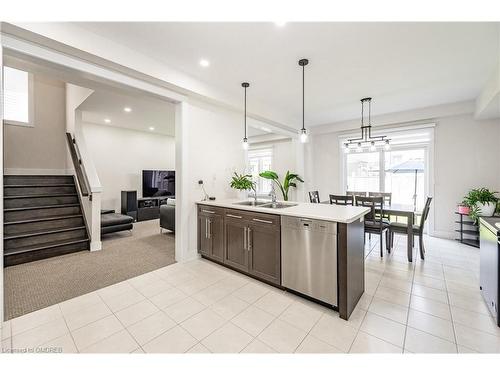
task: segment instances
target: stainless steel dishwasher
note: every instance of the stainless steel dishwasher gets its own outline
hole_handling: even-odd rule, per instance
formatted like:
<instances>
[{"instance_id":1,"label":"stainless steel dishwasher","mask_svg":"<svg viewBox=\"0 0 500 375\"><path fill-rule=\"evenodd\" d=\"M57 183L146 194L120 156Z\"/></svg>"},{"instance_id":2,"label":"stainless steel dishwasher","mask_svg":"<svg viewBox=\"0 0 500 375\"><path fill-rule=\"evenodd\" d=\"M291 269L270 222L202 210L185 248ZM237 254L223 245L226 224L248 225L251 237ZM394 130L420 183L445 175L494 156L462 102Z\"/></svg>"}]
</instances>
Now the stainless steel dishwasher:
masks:
<instances>
[{"instance_id":1,"label":"stainless steel dishwasher","mask_svg":"<svg viewBox=\"0 0 500 375\"><path fill-rule=\"evenodd\" d=\"M334 306L338 306L337 285L337 223L325 221L296 217L283 216L281 232L282 286Z\"/></svg>"}]
</instances>

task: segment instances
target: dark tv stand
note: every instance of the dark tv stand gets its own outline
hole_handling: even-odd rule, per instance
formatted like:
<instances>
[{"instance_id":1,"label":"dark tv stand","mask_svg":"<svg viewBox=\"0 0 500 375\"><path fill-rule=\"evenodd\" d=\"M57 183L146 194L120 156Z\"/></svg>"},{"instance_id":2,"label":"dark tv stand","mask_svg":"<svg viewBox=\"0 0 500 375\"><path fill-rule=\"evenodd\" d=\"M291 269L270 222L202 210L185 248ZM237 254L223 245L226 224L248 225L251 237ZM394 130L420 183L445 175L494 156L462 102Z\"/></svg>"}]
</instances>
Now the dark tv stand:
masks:
<instances>
[{"instance_id":1,"label":"dark tv stand","mask_svg":"<svg viewBox=\"0 0 500 375\"><path fill-rule=\"evenodd\" d=\"M137 191L121 191L121 213L133 217L135 221L142 221L156 219L160 218L160 207L162 204L166 204L168 198L176 198L173 196L153 197L137 199Z\"/></svg>"},{"instance_id":2,"label":"dark tv stand","mask_svg":"<svg viewBox=\"0 0 500 375\"><path fill-rule=\"evenodd\" d=\"M162 204L166 204L169 197L152 197L150 198L139 198L137 201L137 221L141 221L157 219L160 217L160 207Z\"/></svg>"}]
</instances>

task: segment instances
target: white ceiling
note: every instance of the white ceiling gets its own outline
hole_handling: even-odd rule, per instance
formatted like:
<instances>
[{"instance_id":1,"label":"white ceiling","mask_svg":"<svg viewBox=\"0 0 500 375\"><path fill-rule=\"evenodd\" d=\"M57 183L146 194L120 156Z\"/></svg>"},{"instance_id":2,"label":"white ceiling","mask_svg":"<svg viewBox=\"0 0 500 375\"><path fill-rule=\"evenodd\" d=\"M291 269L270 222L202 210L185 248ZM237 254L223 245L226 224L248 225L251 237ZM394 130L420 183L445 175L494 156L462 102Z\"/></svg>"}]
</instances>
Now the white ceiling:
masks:
<instances>
[{"instance_id":1,"label":"white ceiling","mask_svg":"<svg viewBox=\"0 0 500 375\"><path fill-rule=\"evenodd\" d=\"M165 135L174 136L175 132L175 108L173 104L149 96L139 95L130 95L109 90L98 89L83 102L79 108L82 112L82 117L83 121L101 125L112 126ZM124 112L125 107L131 108L131 112ZM111 123L106 123L103 119L110 119ZM154 127L153 131L148 128Z\"/></svg>"},{"instance_id":2,"label":"white ceiling","mask_svg":"<svg viewBox=\"0 0 500 375\"><path fill-rule=\"evenodd\" d=\"M359 99L366 96L373 96L373 114L376 115L441 104L475 99L486 82L492 75L499 58L499 23L287 23L283 28L271 23L123 23L105 22L101 23L78 23L80 27L121 44L187 73L232 95L242 96L241 81L251 82L248 92L248 107L251 112L252 98L258 99L287 114L295 123L286 124L297 129L301 124L301 71L296 62L301 58L308 58L311 62L306 68L306 127L359 117L360 108ZM209 68L201 68L198 63L202 57L210 61Z\"/></svg>"}]
</instances>

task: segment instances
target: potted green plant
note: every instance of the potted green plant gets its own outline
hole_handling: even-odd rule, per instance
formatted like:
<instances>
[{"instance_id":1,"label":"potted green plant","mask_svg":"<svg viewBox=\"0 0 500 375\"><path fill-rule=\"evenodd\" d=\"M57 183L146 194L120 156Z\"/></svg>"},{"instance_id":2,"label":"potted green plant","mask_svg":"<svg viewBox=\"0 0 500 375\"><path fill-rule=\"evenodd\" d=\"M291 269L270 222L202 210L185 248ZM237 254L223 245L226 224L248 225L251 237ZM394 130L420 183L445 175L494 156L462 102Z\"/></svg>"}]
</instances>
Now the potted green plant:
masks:
<instances>
[{"instance_id":1,"label":"potted green plant","mask_svg":"<svg viewBox=\"0 0 500 375\"><path fill-rule=\"evenodd\" d=\"M488 189L483 187L484 188L474 189L470 190L461 203L471 208L469 215L476 223L480 215L481 216L493 216L497 206L498 200L496 196L497 192L492 192Z\"/></svg>"},{"instance_id":2,"label":"potted green plant","mask_svg":"<svg viewBox=\"0 0 500 375\"><path fill-rule=\"evenodd\" d=\"M234 174L230 183L230 187L239 191L242 192L253 190L254 194L256 194L256 185L254 181L251 180L252 176L247 174L239 174L235 171Z\"/></svg>"},{"instance_id":3,"label":"potted green plant","mask_svg":"<svg viewBox=\"0 0 500 375\"><path fill-rule=\"evenodd\" d=\"M266 171L259 173L260 177L265 178L270 180L277 185L281 192L283 196L284 201L288 201L289 197L289 191L290 187L296 187L296 181L304 182L302 178L298 174L287 172L284 178L283 184L280 182L279 177L277 173L273 171Z\"/></svg>"}]
</instances>

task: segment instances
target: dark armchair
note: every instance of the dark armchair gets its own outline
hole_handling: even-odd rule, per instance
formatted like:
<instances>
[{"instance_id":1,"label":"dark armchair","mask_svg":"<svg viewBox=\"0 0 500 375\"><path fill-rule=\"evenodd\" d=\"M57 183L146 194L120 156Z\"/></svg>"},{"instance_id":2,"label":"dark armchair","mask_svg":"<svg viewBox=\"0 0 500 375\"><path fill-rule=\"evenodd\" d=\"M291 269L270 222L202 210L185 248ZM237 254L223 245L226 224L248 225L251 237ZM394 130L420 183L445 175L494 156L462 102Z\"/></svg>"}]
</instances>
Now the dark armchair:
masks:
<instances>
[{"instance_id":1,"label":"dark armchair","mask_svg":"<svg viewBox=\"0 0 500 375\"><path fill-rule=\"evenodd\" d=\"M167 203L160 206L160 232L162 228L168 230L175 232L175 199L169 198L167 201Z\"/></svg>"}]
</instances>

